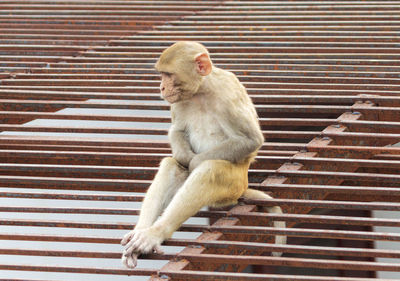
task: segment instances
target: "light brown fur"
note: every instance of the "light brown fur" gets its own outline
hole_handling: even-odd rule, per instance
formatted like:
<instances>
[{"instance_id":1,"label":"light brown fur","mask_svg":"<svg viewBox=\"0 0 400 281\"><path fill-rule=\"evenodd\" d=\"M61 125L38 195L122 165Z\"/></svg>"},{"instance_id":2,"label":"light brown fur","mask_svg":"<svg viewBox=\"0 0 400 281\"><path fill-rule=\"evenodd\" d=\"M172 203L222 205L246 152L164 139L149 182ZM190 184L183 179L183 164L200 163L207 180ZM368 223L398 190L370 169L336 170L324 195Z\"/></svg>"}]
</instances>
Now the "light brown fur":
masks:
<instances>
[{"instance_id":1,"label":"light brown fur","mask_svg":"<svg viewBox=\"0 0 400 281\"><path fill-rule=\"evenodd\" d=\"M163 159L158 172L145 197L139 219L134 230L125 235L121 243L125 246L122 262L129 267L135 267L138 255L142 253L161 252L160 244L167 239L190 217L194 215L204 206L222 206L235 204L240 196L255 199L265 199L272 198L260 191L248 189L248 169L264 139L258 121L255 109L244 88L234 74L213 66L207 50L200 44L193 42L178 42L164 51L155 66L162 76L160 88L162 96L171 104L172 123L169 133L173 156ZM280 207L265 208L265 211L281 213ZM284 243L285 237L277 236L276 243ZM276 221L275 226L282 227L284 223Z\"/></svg>"}]
</instances>

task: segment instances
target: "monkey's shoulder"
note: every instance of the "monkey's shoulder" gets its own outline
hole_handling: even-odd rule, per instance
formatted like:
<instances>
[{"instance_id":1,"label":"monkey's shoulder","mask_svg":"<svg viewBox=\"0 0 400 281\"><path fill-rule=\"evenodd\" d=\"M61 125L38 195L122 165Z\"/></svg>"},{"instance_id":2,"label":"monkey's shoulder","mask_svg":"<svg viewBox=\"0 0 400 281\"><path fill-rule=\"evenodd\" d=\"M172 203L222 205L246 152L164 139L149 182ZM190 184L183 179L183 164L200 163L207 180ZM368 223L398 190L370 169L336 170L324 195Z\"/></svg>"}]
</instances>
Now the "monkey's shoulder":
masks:
<instances>
[{"instance_id":1,"label":"monkey's shoulder","mask_svg":"<svg viewBox=\"0 0 400 281\"><path fill-rule=\"evenodd\" d=\"M244 97L243 96L247 97L247 92L244 86L240 81L236 75L232 72L219 68L215 68L215 71L213 71L213 83L215 88L215 84L220 85L216 87L217 91L223 93L229 97L232 98Z\"/></svg>"},{"instance_id":2,"label":"monkey's shoulder","mask_svg":"<svg viewBox=\"0 0 400 281\"><path fill-rule=\"evenodd\" d=\"M239 80L235 74L233 72L216 67L214 68L213 69L212 76L221 82L228 84L237 85L238 83L241 84Z\"/></svg>"}]
</instances>

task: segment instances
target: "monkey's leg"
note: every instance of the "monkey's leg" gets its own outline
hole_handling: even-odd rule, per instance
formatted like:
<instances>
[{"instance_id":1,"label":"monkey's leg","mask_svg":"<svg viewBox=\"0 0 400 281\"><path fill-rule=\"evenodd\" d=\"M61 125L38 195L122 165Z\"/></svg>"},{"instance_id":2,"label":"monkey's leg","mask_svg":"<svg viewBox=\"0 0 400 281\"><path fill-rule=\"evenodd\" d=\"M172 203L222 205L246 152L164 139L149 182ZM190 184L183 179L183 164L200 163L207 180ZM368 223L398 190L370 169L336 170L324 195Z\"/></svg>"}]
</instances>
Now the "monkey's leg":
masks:
<instances>
[{"instance_id":1,"label":"monkey's leg","mask_svg":"<svg viewBox=\"0 0 400 281\"><path fill-rule=\"evenodd\" d=\"M134 236L138 230L150 227L172 199L176 192L182 185L188 176L188 170L179 165L177 161L171 157L167 157L161 161L159 170L156 175L145 196L138 221L134 229L126 234L123 238L121 242L122 245L126 245ZM137 262L137 257L140 253L131 252L129 256L124 252L122 258L122 262L128 267L135 267ZM157 252L163 252L158 247Z\"/></svg>"},{"instance_id":2,"label":"monkey's leg","mask_svg":"<svg viewBox=\"0 0 400 281\"><path fill-rule=\"evenodd\" d=\"M264 193L264 192L248 188L242 195L244 198L253 199L272 199L272 197ZM273 207L263 207L264 211L269 212L267 213L272 213L283 214L282 210L279 206L275 206ZM275 244L286 244L286 236L276 236L275 239ZM284 228L286 227L286 223L282 221L274 221L274 227L280 228ZM274 256L281 256L282 254L283 253L277 252L272 252L273 257Z\"/></svg>"},{"instance_id":3,"label":"monkey's leg","mask_svg":"<svg viewBox=\"0 0 400 281\"><path fill-rule=\"evenodd\" d=\"M208 160L201 163L189 176L183 185L178 191L162 215L151 227L138 231L126 247L126 252L128 255L133 252L147 253L152 251L158 247L164 240L171 237L174 231L178 229L184 221L198 212L203 206L212 205L219 202L230 203L234 203L243 193L247 185L247 169L248 165L234 165L227 161L221 160Z\"/></svg>"},{"instance_id":4,"label":"monkey's leg","mask_svg":"<svg viewBox=\"0 0 400 281\"><path fill-rule=\"evenodd\" d=\"M149 227L155 222L157 218L168 205L179 188L183 185L189 174L188 170L179 165L175 158L167 157L161 161L159 170L156 175L146 194L145 198L142 204L139 218L135 228L137 229L141 229Z\"/></svg>"}]
</instances>

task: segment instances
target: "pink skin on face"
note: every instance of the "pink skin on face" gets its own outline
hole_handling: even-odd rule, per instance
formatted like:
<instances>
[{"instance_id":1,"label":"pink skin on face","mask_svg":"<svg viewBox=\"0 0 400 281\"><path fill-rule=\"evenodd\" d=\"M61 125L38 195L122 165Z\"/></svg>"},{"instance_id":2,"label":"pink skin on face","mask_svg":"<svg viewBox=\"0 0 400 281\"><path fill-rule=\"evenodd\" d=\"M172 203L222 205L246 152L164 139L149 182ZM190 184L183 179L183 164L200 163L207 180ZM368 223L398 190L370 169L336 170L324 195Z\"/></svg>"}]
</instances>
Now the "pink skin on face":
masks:
<instances>
[{"instance_id":1,"label":"pink skin on face","mask_svg":"<svg viewBox=\"0 0 400 281\"><path fill-rule=\"evenodd\" d=\"M175 77L171 74L161 73L161 81L160 88L161 94L164 99L170 103L174 103L174 102L178 101L179 97L177 89L174 88Z\"/></svg>"}]
</instances>

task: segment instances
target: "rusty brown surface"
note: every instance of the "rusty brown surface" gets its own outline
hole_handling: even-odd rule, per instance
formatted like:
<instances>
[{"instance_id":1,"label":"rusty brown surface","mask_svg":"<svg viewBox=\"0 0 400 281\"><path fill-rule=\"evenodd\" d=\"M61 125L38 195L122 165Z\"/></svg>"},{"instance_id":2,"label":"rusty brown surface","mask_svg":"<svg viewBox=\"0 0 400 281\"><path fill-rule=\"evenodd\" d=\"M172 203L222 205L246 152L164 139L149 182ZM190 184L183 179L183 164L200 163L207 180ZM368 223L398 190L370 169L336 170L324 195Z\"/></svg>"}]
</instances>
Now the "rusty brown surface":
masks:
<instances>
[{"instance_id":1,"label":"rusty brown surface","mask_svg":"<svg viewBox=\"0 0 400 281\"><path fill-rule=\"evenodd\" d=\"M282 280L323 281L400 280L382 277L385 271L400 273L400 248L383 249L378 242L400 242L400 219L373 217L374 211L398 212L400 199L400 148L392 145L400 142L400 53L398 33L400 29L400 5L395 1L170 1L108 0L84 2L75 0L0 0L0 171L0 226L1 254L10 260L0 260L0 280L48 280L45 273L66 273L62 280L78 280L90 275L106 278L134 275L153 280ZM139 207L126 204L140 203L161 158L171 154L165 137L169 122L168 105L161 101L158 92L159 77L152 67L163 48L178 40L196 40L208 46L216 65L234 72L246 87L256 106L266 141L249 173L251 187L270 193L276 198L269 200L242 200L239 205L229 209L201 211L194 218L210 218L210 224L185 223L179 232L201 233L195 239L173 238L164 243L164 247L179 246L185 249L160 255L146 255L139 261L168 260L165 266L129 270L120 266L118 242L123 233L134 225L133 217L139 213ZM272 206L278 204L286 211L283 215L260 213L258 206ZM288 235L288 245L273 245L273 235ZM287 221L287 228L272 228L272 221ZM37 246L24 250L24 243L37 242ZM284 252L282 257L270 257L272 251ZM2 279L2 273L12 272L15 276ZM95 262L99 260L108 260L107 267ZM98 245L95 251L88 249L89 245ZM63 242L62 250L53 242ZM42 258L49 258L50 264L43 263ZM72 260L79 265L63 264ZM75 249L75 243L86 247Z\"/></svg>"}]
</instances>

